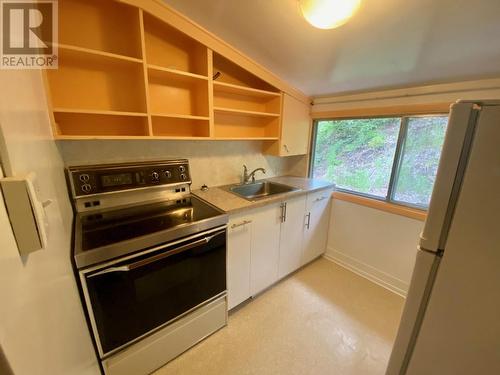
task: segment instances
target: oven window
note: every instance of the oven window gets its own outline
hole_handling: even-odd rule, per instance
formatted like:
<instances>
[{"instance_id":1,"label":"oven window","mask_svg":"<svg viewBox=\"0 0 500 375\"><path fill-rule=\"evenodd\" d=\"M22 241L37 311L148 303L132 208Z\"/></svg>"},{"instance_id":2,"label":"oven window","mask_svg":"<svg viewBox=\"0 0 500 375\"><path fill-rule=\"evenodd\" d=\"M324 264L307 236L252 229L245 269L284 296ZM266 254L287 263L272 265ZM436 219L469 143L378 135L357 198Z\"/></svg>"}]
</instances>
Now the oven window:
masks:
<instances>
[{"instance_id":1,"label":"oven window","mask_svg":"<svg viewBox=\"0 0 500 375\"><path fill-rule=\"evenodd\" d=\"M145 334L226 290L226 232L222 231L207 243L194 239L154 253L111 266L109 272L98 274L104 270L95 271L95 276L87 276L86 281L92 312L94 317L103 354L107 353ZM176 254L163 258L158 254L172 254ZM210 237L214 233L205 235ZM176 253L184 248L188 249Z\"/></svg>"}]
</instances>

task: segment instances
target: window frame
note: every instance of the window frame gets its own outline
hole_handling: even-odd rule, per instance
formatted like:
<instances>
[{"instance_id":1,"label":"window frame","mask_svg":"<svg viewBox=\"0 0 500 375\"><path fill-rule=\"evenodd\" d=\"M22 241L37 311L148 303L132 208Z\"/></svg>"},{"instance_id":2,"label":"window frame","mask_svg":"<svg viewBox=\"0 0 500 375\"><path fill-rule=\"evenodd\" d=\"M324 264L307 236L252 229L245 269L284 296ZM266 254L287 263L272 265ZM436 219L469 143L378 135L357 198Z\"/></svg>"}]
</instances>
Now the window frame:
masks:
<instances>
[{"instance_id":1,"label":"window frame","mask_svg":"<svg viewBox=\"0 0 500 375\"><path fill-rule=\"evenodd\" d=\"M389 204L417 210L424 212L428 211L428 206L419 205L397 200L395 198L395 189L397 180L401 169L408 131L409 118L438 117L449 116L449 112L437 112L421 114L394 114L370 116L356 116L316 118L313 121L308 172L308 178L313 176L318 126L319 122L324 121L354 120L359 119L388 118L400 118L400 122L396 148L394 155L387 193L385 197L382 197L347 189L336 187L336 191L344 194L348 194Z\"/></svg>"}]
</instances>

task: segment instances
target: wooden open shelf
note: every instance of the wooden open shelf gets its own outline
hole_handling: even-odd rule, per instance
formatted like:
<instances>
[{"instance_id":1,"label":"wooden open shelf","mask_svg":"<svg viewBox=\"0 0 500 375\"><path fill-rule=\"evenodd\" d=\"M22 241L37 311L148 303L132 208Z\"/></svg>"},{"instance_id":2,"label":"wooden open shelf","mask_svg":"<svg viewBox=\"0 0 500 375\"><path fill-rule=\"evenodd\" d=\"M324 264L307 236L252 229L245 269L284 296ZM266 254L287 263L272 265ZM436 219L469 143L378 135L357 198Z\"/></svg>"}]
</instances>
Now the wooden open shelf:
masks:
<instances>
[{"instance_id":1,"label":"wooden open shelf","mask_svg":"<svg viewBox=\"0 0 500 375\"><path fill-rule=\"evenodd\" d=\"M249 116L246 114L227 112L222 112L216 111L214 122L214 137L218 139L278 139L280 127L279 117L259 116Z\"/></svg>"},{"instance_id":2,"label":"wooden open shelf","mask_svg":"<svg viewBox=\"0 0 500 375\"><path fill-rule=\"evenodd\" d=\"M208 99L208 80L206 80L185 75L181 75L167 71L162 71L154 69L149 69L148 72L150 109L152 113L159 113L175 115L202 116L209 116Z\"/></svg>"},{"instance_id":3,"label":"wooden open shelf","mask_svg":"<svg viewBox=\"0 0 500 375\"><path fill-rule=\"evenodd\" d=\"M179 115L164 113L152 113L151 116L156 117L161 117L175 119L195 120L204 120L209 121L211 117L205 116L201 116L183 115Z\"/></svg>"},{"instance_id":4,"label":"wooden open shelf","mask_svg":"<svg viewBox=\"0 0 500 375\"><path fill-rule=\"evenodd\" d=\"M53 107L71 108L87 110L97 110L135 112L146 112L146 102L144 90L144 81L142 65L124 60L119 60L105 56L93 55L81 51L64 49L59 52L59 68L55 70L48 70L47 75Z\"/></svg>"},{"instance_id":5,"label":"wooden open shelf","mask_svg":"<svg viewBox=\"0 0 500 375\"><path fill-rule=\"evenodd\" d=\"M60 113L81 114L85 114L108 115L131 116L143 117L147 117L147 113L141 112L129 112L117 111L95 110L86 110L82 109L66 108L56 107L52 109L54 113Z\"/></svg>"},{"instance_id":6,"label":"wooden open shelf","mask_svg":"<svg viewBox=\"0 0 500 375\"><path fill-rule=\"evenodd\" d=\"M146 115L142 116L125 114L100 114L86 113L54 112L54 118L56 125L56 137L61 139L67 136L72 137L90 137L92 138L104 136L113 138L147 136L149 135L148 127L148 123Z\"/></svg>"},{"instance_id":7,"label":"wooden open shelf","mask_svg":"<svg viewBox=\"0 0 500 375\"><path fill-rule=\"evenodd\" d=\"M225 114L238 115L248 117L256 117L271 118L275 118L280 117L280 113L272 113L253 111L228 108L218 107L214 107L214 111L217 115L217 113Z\"/></svg>"},{"instance_id":8,"label":"wooden open shelf","mask_svg":"<svg viewBox=\"0 0 500 375\"><path fill-rule=\"evenodd\" d=\"M146 58L148 63L154 65L175 70L188 72L200 75L207 76L208 72L208 51L205 46L192 39L181 32L148 14L144 14L144 27Z\"/></svg>"},{"instance_id":9,"label":"wooden open shelf","mask_svg":"<svg viewBox=\"0 0 500 375\"><path fill-rule=\"evenodd\" d=\"M218 54L214 53L213 56L213 67L214 77L219 71L220 75L214 82L220 82L238 86L279 93L279 90L271 85L250 73L229 60Z\"/></svg>"},{"instance_id":10,"label":"wooden open shelf","mask_svg":"<svg viewBox=\"0 0 500 375\"><path fill-rule=\"evenodd\" d=\"M280 116L281 110L281 95L273 96L256 95L252 91L250 95L244 94L234 93L226 91L227 87L226 87L221 91L219 86L214 84L214 107L227 108L244 111L253 112L258 112L272 114Z\"/></svg>"},{"instance_id":11,"label":"wooden open shelf","mask_svg":"<svg viewBox=\"0 0 500 375\"><path fill-rule=\"evenodd\" d=\"M142 59L139 17L139 9L113 1L105 0L63 0L58 2L59 12L59 43L76 46L100 51Z\"/></svg>"},{"instance_id":12,"label":"wooden open shelf","mask_svg":"<svg viewBox=\"0 0 500 375\"><path fill-rule=\"evenodd\" d=\"M161 67L156 65L148 64L147 67L150 70L155 71L153 70L172 74L173 75L178 75L186 77L191 78L201 79L207 81L209 77L201 75L187 72L168 68Z\"/></svg>"},{"instance_id":13,"label":"wooden open shelf","mask_svg":"<svg viewBox=\"0 0 500 375\"><path fill-rule=\"evenodd\" d=\"M280 92L269 91L257 89L252 88L218 81L214 81L214 92L221 93L237 95L267 99L281 96Z\"/></svg>"},{"instance_id":14,"label":"wooden open shelf","mask_svg":"<svg viewBox=\"0 0 500 375\"><path fill-rule=\"evenodd\" d=\"M59 50L63 50L72 51L76 53L80 52L81 53L91 54L97 56L101 56L105 59L115 59L138 63L142 64L142 59L121 55L116 54L102 51L88 48L75 46L74 45L58 44Z\"/></svg>"},{"instance_id":15,"label":"wooden open shelf","mask_svg":"<svg viewBox=\"0 0 500 375\"><path fill-rule=\"evenodd\" d=\"M173 117L157 116L153 115L152 120L153 136L157 137L174 138L180 138L184 139L189 138L208 138L210 135L210 128L208 119Z\"/></svg>"},{"instance_id":16,"label":"wooden open shelf","mask_svg":"<svg viewBox=\"0 0 500 375\"><path fill-rule=\"evenodd\" d=\"M282 99L282 94L275 88L260 79L249 73L230 61L217 54L213 54L213 62L214 78L218 72L220 76L213 81L214 127L214 137L218 139L274 139L279 137L280 131L280 122Z\"/></svg>"}]
</instances>

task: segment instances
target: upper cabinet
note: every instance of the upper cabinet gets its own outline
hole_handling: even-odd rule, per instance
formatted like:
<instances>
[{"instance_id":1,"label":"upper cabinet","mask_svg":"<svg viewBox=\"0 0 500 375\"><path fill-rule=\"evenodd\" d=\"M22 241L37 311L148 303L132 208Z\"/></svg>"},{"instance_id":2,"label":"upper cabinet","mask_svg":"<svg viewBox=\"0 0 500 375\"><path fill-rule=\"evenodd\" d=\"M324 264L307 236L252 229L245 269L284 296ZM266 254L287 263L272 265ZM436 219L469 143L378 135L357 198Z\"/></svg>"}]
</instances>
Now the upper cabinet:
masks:
<instances>
[{"instance_id":1,"label":"upper cabinet","mask_svg":"<svg viewBox=\"0 0 500 375\"><path fill-rule=\"evenodd\" d=\"M45 76L55 139L160 139L263 140L270 152L281 156L305 153L296 136L304 138L299 129L299 101L284 92L291 88L270 73L184 17L163 4L133 0L67 0L59 2L59 69L46 71ZM309 121L300 123L307 128L301 130L308 133Z\"/></svg>"},{"instance_id":2,"label":"upper cabinet","mask_svg":"<svg viewBox=\"0 0 500 375\"><path fill-rule=\"evenodd\" d=\"M310 106L288 94L283 93L283 101L281 121L281 131L279 141L272 144L267 147L266 152L273 155L280 156L306 155L308 151L310 130L311 125Z\"/></svg>"}]
</instances>

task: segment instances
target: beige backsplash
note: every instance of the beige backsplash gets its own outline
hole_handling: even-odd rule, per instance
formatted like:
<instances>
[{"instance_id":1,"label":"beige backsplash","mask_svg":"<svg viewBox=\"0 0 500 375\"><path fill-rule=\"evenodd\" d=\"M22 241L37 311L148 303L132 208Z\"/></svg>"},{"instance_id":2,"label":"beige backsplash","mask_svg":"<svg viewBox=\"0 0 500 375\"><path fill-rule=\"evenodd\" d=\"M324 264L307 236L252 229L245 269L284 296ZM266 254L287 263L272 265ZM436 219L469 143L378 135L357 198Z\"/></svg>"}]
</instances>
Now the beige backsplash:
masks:
<instances>
[{"instance_id":1,"label":"beige backsplash","mask_svg":"<svg viewBox=\"0 0 500 375\"><path fill-rule=\"evenodd\" d=\"M240 182L244 163L251 169L262 167L267 171L265 177L271 177L284 175L305 176L307 169L307 161L305 156L300 156L279 158L262 154L262 143L258 141L159 141L149 140L145 141L135 140L128 141L112 140L101 140L97 141L59 141L58 146L64 161L66 165L79 165L151 159L176 158L189 158L193 183L193 189L197 189L203 185L214 186ZM262 174L258 174L256 178L261 178Z\"/></svg>"}]
</instances>

